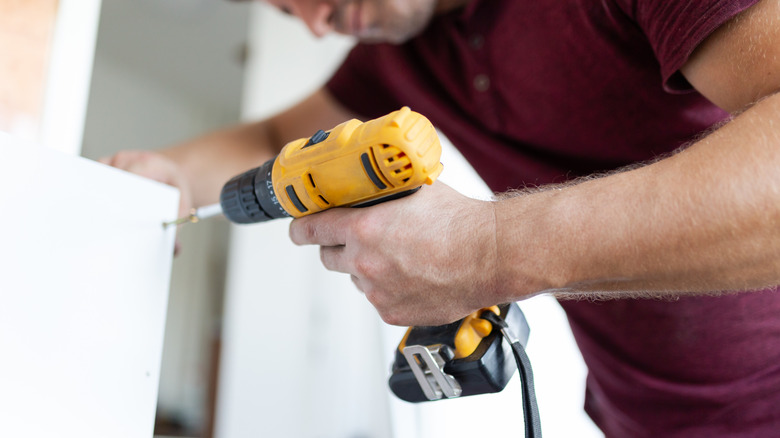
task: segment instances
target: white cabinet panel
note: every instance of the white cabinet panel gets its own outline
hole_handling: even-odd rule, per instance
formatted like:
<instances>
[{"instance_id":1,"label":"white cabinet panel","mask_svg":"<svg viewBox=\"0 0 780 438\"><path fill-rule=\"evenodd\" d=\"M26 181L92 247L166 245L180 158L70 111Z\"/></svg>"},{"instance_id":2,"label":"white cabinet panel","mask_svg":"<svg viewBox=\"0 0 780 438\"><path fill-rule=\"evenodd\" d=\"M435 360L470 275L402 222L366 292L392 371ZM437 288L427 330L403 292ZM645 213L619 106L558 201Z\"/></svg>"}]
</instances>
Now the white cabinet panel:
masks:
<instances>
[{"instance_id":1,"label":"white cabinet panel","mask_svg":"<svg viewBox=\"0 0 780 438\"><path fill-rule=\"evenodd\" d=\"M162 228L162 222L177 215L178 190L91 161L41 148L17 144L8 137L0 136L0 437L152 437L175 230Z\"/></svg>"}]
</instances>

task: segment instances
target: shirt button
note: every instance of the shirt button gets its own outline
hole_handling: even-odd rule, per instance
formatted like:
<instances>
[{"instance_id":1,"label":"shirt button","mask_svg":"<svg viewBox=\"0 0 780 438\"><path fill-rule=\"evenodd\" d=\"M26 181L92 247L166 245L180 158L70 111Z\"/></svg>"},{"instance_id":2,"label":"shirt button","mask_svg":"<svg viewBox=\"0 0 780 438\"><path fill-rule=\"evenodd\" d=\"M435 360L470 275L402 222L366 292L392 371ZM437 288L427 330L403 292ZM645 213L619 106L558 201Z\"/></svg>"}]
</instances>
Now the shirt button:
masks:
<instances>
[{"instance_id":1,"label":"shirt button","mask_svg":"<svg viewBox=\"0 0 780 438\"><path fill-rule=\"evenodd\" d=\"M490 86L490 80L488 76L484 74L480 74L474 77L473 84L474 88L478 91L486 91Z\"/></svg>"},{"instance_id":2,"label":"shirt button","mask_svg":"<svg viewBox=\"0 0 780 438\"><path fill-rule=\"evenodd\" d=\"M482 35L478 34L474 34L468 39L468 43L471 48L474 49L479 49L483 47L484 43L484 38Z\"/></svg>"}]
</instances>

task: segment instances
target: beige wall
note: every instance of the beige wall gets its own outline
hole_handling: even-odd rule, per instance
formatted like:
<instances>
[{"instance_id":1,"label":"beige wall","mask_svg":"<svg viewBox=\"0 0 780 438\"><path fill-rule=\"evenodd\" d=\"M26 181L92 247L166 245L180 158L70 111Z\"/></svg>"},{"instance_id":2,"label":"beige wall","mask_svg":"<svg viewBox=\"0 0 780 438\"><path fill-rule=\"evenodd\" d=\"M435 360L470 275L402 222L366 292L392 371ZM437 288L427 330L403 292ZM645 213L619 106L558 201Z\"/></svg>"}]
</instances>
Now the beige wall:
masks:
<instances>
[{"instance_id":1,"label":"beige wall","mask_svg":"<svg viewBox=\"0 0 780 438\"><path fill-rule=\"evenodd\" d=\"M46 71L49 61L53 33L56 19L58 0L0 0L0 79L0 130L14 134L22 134L29 138L37 130L41 120L46 80Z\"/></svg>"}]
</instances>

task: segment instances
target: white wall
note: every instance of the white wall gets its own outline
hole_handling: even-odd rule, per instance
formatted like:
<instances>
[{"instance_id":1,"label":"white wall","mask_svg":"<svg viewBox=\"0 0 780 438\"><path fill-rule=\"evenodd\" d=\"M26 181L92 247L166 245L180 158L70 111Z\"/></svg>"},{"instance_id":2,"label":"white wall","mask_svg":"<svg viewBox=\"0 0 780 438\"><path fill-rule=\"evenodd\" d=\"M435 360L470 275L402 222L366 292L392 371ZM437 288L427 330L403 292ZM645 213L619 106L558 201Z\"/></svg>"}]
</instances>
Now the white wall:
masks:
<instances>
[{"instance_id":1,"label":"white wall","mask_svg":"<svg viewBox=\"0 0 780 438\"><path fill-rule=\"evenodd\" d=\"M219 0L103 0L82 155L94 159L124 149L152 149L168 146L239 120L243 85L243 54L246 42L248 5ZM208 426L210 377L215 344L219 337L228 228L224 221L214 220L183 228L178 232L183 251L174 261L159 393L159 416L161 420L179 422L185 431L201 435Z\"/></svg>"},{"instance_id":2,"label":"white wall","mask_svg":"<svg viewBox=\"0 0 780 438\"><path fill-rule=\"evenodd\" d=\"M225 306L223 351L218 402L216 437L228 438L259 436L310 437L391 437L385 381L388 365L383 359L379 320L374 311L356 291L347 277L326 271L320 266L317 248L296 248L287 237L288 221L281 220L252 226L232 227ZM299 23L261 4L254 4L244 117L251 120L271 114L310 94L335 68L351 42L340 38L327 38L316 44Z\"/></svg>"},{"instance_id":3,"label":"white wall","mask_svg":"<svg viewBox=\"0 0 780 438\"><path fill-rule=\"evenodd\" d=\"M250 55L246 73L246 82L242 115L247 120L261 119L270 116L303 99L317 89L336 69L354 42L349 38L331 34L318 40L314 38L300 21L296 18L282 14L275 9L263 4L253 4L252 9L250 31Z\"/></svg>"},{"instance_id":4,"label":"white wall","mask_svg":"<svg viewBox=\"0 0 780 438\"><path fill-rule=\"evenodd\" d=\"M403 328L385 326L345 275L327 272L320 266L317 248L294 248L287 236L288 221L275 222L234 228L232 233L225 310L224 350L218 406L217 437L228 438L251 436L320 437L447 437L493 433L512 437L521 433L506 426L520 421L520 393L516 376L504 393L417 405L406 404L391 396L386 384L393 352L403 333ZM315 42L300 23L259 4L252 7L252 54L250 58L244 116L249 119L267 116L301 99L322 83L341 59L352 42L334 37ZM532 327L529 354L534 365L538 397L545 437L594 437L600 435L582 411L585 370L561 309L550 297L540 297L521 304ZM443 180L471 196L484 197L490 194L455 150L445 147Z\"/></svg>"}]
</instances>

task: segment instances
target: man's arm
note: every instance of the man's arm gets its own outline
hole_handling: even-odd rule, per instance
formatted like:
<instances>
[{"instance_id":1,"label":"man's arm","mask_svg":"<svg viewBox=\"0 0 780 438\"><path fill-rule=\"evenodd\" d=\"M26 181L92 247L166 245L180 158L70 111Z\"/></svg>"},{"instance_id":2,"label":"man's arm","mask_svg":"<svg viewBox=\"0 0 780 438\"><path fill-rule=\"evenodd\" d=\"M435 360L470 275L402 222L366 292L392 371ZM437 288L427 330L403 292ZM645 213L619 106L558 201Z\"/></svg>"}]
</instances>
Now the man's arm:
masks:
<instances>
[{"instance_id":1,"label":"man's arm","mask_svg":"<svg viewBox=\"0 0 780 438\"><path fill-rule=\"evenodd\" d=\"M565 275L548 277L548 288L575 291L616 291L639 292L655 295L671 292L700 292L756 289L780 284L780 102L780 0L763 0L719 29L699 46L682 70L689 82L704 96L728 111L741 114L725 126L673 157L634 171L586 183L557 195L553 193L548 206L568 218L561 227L573 238L569 253L557 255L568 264Z\"/></svg>"},{"instance_id":2,"label":"man's arm","mask_svg":"<svg viewBox=\"0 0 780 438\"><path fill-rule=\"evenodd\" d=\"M185 143L155 152L147 151L123 151L101 161L119 168L179 187L182 193L182 215L192 207L207 205L218 201L222 185L235 175L263 163L277 154L286 143L292 140L309 136L319 129L328 129L354 117L331 97L327 90L322 88L305 100L286 111L264 121L242 124L212 133Z\"/></svg>"},{"instance_id":3,"label":"man's arm","mask_svg":"<svg viewBox=\"0 0 780 438\"><path fill-rule=\"evenodd\" d=\"M521 195L491 204L468 200L438 184L405 199L361 211L332 211L292 221L291 236L296 243L323 245L322 258L327 268L349 273L386 322L403 325L442 324L459 318L481 307L523 298L544 292L620 296L758 289L780 283L780 95L773 93L780 88L780 36L778 32L779 0L764 0L705 40L683 70L690 82L715 103L733 112L744 111L734 120L678 154L644 167L565 187Z\"/></svg>"},{"instance_id":4,"label":"man's arm","mask_svg":"<svg viewBox=\"0 0 780 438\"><path fill-rule=\"evenodd\" d=\"M780 40L780 0L763 0L721 27L703 42L695 51L681 70L690 83L703 95L718 106L732 113L741 111L762 98L780 92L780 48L777 44Z\"/></svg>"}]
</instances>

